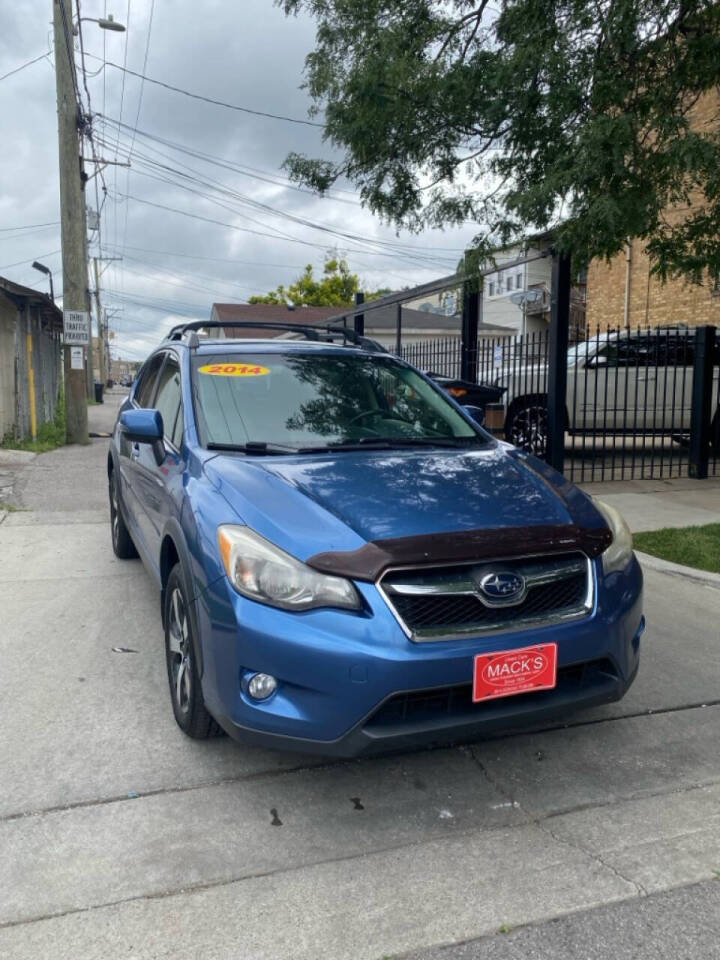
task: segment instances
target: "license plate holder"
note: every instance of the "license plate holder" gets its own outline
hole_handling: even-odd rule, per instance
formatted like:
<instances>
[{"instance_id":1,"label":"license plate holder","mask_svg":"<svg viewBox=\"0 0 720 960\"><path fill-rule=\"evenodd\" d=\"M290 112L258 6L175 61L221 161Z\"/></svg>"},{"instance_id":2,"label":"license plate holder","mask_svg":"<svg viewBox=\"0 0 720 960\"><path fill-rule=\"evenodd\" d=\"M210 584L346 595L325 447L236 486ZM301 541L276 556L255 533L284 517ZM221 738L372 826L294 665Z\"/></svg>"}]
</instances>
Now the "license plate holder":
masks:
<instances>
[{"instance_id":1,"label":"license plate holder","mask_svg":"<svg viewBox=\"0 0 720 960\"><path fill-rule=\"evenodd\" d=\"M473 676L473 702L482 702L493 699L555 688L557 681L557 643L545 643L511 650L495 651L476 655L474 659Z\"/></svg>"}]
</instances>

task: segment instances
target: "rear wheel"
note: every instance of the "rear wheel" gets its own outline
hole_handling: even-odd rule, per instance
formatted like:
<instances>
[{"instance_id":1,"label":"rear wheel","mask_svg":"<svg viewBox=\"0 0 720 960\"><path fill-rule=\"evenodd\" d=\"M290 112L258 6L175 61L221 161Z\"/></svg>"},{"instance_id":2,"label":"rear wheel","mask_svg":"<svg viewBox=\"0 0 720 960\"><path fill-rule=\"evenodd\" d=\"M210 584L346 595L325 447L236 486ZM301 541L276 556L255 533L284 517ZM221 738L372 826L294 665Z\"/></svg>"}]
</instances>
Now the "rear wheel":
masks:
<instances>
[{"instance_id":1,"label":"rear wheel","mask_svg":"<svg viewBox=\"0 0 720 960\"><path fill-rule=\"evenodd\" d=\"M195 739L203 739L219 734L220 728L205 707L197 668L192 623L182 578L180 565L176 564L169 575L165 600L165 631L167 671L173 711L177 724L186 735Z\"/></svg>"},{"instance_id":2,"label":"rear wheel","mask_svg":"<svg viewBox=\"0 0 720 960\"><path fill-rule=\"evenodd\" d=\"M539 457L544 457L547 451L548 435L548 422L547 399L541 396L525 398L514 403L511 407L506 418L505 435L507 441Z\"/></svg>"},{"instance_id":3,"label":"rear wheel","mask_svg":"<svg viewBox=\"0 0 720 960\"><path fill-rule=\"evenodd\" d=\"M138 554L124 520L122 513L117 480L114 468L109 475L109 493L111 524L111 533L113 549L116 556L121 559L130 559L137 558Z\"/></svg>"}]
</instances>

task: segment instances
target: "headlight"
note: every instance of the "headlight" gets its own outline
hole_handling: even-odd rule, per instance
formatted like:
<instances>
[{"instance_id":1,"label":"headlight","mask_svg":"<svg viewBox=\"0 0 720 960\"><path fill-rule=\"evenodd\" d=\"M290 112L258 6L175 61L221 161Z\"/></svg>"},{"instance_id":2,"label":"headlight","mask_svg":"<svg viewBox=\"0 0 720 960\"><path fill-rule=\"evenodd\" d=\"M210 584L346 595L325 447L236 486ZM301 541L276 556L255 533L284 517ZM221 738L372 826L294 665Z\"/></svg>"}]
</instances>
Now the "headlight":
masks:
<instances>
[{"instance_id":1,"label":"headlight","mask_svg":"<svg viewBox=\"0 0 720 960\"><path fill-rule=\"evenodd\" d=\"M221 555L229 580L239 593L254 600L287 610L298 611L319 607L334 607L357 610L362 606L354 585L348 579L320 574L245 526L223 525L218 528L218 538Z\"/></svg>"},{"instance_id":2,"label":"headlight","mask_svg":"<svg viewBox=\"0 0 720 960\"><path fill-rule=\"evenodd\" d=\"M612 533L613 538L612 542L602 555L603 569L605 574L624 569L632 558L632 535L624 519L616 509L599 500L594 499L594 504L605 518Z\"/></svg>"}]
</instances>

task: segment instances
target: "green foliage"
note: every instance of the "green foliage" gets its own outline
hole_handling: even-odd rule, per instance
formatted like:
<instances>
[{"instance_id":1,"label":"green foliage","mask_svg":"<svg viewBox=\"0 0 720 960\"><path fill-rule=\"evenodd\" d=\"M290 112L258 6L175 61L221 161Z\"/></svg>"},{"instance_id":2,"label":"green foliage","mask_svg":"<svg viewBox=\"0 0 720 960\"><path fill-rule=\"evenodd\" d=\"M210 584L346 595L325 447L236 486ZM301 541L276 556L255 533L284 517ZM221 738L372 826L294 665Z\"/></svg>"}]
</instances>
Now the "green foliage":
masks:
<instances>
[{"instance_id":1,"label":"green foliage","mask_svg":"<svg viewBox=\"0 0 720 960\"><path fill-rule=\"evenodd\" d=\"M322 278L316 279L314 275L312 265L308 264L300 277L292 284L286 288L281 285L275 290L264 296L254 296L250 298L249 303L283 304L288 300L297 305L320 306L348 306L353 304L355 293L361 288L358 275L351 273L347 261L335 258L325 261ZM374 299L391 291L385 289L366 293L366 300Z\"/></svg>"},{"instance_id":2,"label":"green foliage","mask_svg":"<svg viewBox=\"0 0 720 960\"><path fill-rule=\"evenodd\" d=\"M558 244L581 262L619 252L628 236L644 238L656 273L700 280L706 270L720 275L720 99L710 122L692 125L690 112L702 94L715 90L720 79L720 5L700 0L508 0L497 8L486 0L276 0L289 14L305 9L317 20L317 45L306 61L306 84L318 110L324 109L326 140L344 156L336 163L290 154L285 164L293 178L322 192L342 177L351 180L373 212L410 229L473 221L482 228L474 244L480 254L557 224ZM682 215L667 217L669 207Z\"/></svg>"},{"instance_id":3,"label":"green foliage","mask_svg":"<svg viewBox=\"0 0 720 960\"><path fill-rule=\"evenodd\" d=\"M36 441L29 437L22 440L16 439L12 433L7 434L3 439L0 447L38 453L46 453L66 444L66 426L64 393L62 387L59 390L55 416L53 421L39 424Z\"/></svg>"},{"instance_id":4,"label":"green foliage","mask_svg":"<svg viewBox=\"0 0 720 960\"><path fill-rule=\"evenodd\" d=\"M633 536L634 547L639 550L672 562L720 574L720 524L711 524L705 526L681 528L667 528L652 532L638 533Z\"/></svg>"}]
</instances>

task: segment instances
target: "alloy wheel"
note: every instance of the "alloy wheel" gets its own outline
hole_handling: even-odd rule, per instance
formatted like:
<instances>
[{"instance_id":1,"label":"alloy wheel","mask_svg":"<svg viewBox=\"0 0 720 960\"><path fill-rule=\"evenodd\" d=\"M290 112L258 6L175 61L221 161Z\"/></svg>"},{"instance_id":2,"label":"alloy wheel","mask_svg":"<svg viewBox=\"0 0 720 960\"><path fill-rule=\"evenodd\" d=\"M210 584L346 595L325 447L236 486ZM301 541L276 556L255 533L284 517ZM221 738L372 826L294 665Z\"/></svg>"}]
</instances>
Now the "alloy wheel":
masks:
<instances>
[{"instance_id":1,"label":"alloy wheel","mask_svg":"<svg viewBox=\"0 0 720 960\"><path fill-rule=\"evenodd\" d=\"M174 587L170 600L168 626L168 654L172 677L171 688L177 709L184 715L190 710L192 687L191 644L188 618L183 597L179 587Z\"/></svg>"},{"instance_id":2,"label":"alloy wheel","mask_svg":"<svg viewBox=\"0 0 720 960\"><path fill-rule=\"evenodd\" d=\"M510 432L511 442L529 452L541 456L545 454L547 445L547 411L545 407L540 405L529 405L518 410L513 419Z\"/></svg>"},{"instance_id":3,"label":"alloy wheel","mask_svg":"<svg viewBox=\"0 0 720 960\"><path fill-rule=\"evenodd\" d=\"M110 512L111 516L111 533L113 544L117 550L120 525L120 516L117 489L114 473L112 473L110 478L109 485Z\"/></svg>"}]
</instances>

